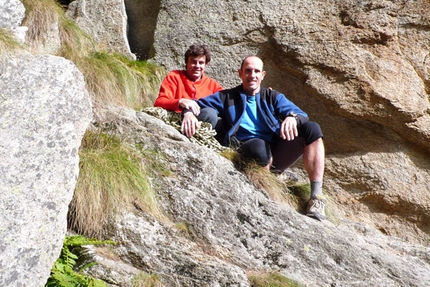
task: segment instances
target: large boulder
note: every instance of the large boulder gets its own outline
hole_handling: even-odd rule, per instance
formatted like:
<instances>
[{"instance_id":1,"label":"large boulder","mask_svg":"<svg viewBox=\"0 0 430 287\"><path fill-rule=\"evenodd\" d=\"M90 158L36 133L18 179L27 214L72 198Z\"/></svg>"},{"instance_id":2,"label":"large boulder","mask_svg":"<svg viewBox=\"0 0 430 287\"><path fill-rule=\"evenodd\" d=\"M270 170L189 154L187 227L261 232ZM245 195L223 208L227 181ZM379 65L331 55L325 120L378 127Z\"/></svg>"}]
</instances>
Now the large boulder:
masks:
<instances>
[{"instance_id":1,"label":"large boulder","mask_svg":"<svg viewBox=\"0 0 430 287\"><path fill-rule=\"evenodd\" d=\"M63 58L47 55L36 57L23 52L18 54L0 57L0 127L0 156L2 160L0 164L0 251L0 286L44 286L55 261L59 256L66 232L68 206L72 198L78 175L78 150L84 133L92 117L90 99L85 87L83 76L73 63Z\"/></svg>"},{"instance_id":2,"label":"large boulder","mask_svg":"<svg viewBox=\"0 0 430 287\"><path fill-rule=\"evenodd\" d=\"M11 0L9 1L3 1L0 4L0 27L9 31L15 36L16 40L22 43L25 42L25 38L27 29L27 27L21 26L21 22L22 22L25 16L25 8L21 1L17 0Z\"/></svg>"},{"instance_id":3,"label":"large boulder","mask_svg":"<svg viewBox=\"0 0 430 287\"><path fill-rule=\"evenodd\" d=\"M87 0L76 0L70 3L66 15L77 23L81 29L93 37L97 41L100 46L100 48L109 52L121 54L131 59L136 59L136 56L131 52L127 38L128 24L124 1L122 0L99 0L95 1Z\"/></svg>"}]
</instances>

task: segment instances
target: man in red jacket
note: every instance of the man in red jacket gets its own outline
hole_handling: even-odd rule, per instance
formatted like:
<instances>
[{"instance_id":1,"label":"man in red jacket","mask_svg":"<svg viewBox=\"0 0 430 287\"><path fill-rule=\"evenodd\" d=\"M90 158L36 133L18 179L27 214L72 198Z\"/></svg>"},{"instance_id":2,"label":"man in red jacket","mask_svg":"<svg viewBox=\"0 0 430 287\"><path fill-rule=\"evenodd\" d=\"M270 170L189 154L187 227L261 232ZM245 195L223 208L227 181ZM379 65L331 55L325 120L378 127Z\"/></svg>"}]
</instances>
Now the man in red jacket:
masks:
<instances>
[{"instance_id":1,"label":"man in red jacket","mask_svg":"<svg viewBox=\"0 0 430 287\"><path fill-rule=\"evenodd\" d=\"M204 75L204 71L211 59L210 49L205 45L200 45L194 44L189 47L185 54L185 58L186 70L174 70L168 73L162 82L158 96L154 104L155 107L161 107L165 109L179 113L185 108L192 110L196 117L192 117L185 115L182 121L181 129L189 138L193 135L198 127L198 121L209 122L214 128L218 120L218 114L211 108L200 109L199 105L194 101L222 90L222 86L214 80Z\"/></svg>"}]
</instances>

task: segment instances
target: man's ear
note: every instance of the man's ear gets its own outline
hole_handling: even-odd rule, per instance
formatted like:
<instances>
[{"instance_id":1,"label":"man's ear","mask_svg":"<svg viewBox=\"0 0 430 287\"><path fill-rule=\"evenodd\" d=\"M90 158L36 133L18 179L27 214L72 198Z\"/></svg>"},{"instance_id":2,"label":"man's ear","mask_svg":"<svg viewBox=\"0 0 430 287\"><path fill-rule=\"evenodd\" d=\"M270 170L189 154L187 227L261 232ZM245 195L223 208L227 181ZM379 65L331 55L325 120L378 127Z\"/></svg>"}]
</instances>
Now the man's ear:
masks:
<instances>
[{"instance_id":1,"label":"man's ear","mask_svg":"<svg viewBox=\"0 0 430 287\"><path fill-rule=\"evenodd\" d=\"M262 76L261 80L263 80L266 74L266 71L264 71L262 72Z\"/></svg>"},{"instance_id":2,"label":"man's ear","mask_svg":"<svg viewBox=\"0 0 430 287\"><path fill-rule=\"evenodd\" d=\"M238 73L240 78L242 78L242 70L240 69L238 69Z\"/></svg>"}]
</instances>

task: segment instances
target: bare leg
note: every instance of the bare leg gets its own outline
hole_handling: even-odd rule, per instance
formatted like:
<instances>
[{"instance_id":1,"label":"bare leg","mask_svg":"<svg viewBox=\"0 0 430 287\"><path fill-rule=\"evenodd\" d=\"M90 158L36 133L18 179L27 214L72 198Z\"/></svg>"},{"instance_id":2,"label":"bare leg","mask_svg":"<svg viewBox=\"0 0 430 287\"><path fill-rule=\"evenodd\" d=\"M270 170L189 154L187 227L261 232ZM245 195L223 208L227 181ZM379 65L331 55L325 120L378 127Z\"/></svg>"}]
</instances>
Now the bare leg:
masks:
<instances>
[{"instance_id":1,"label":"bare leg","mask_svg":"<svg viewBox=\"0 0 430 287\"><path fill-rule=\"evenodd\" d=\"M271 168L273 161L273 157L271 157L270 160L269 164L263 167L267 170L270 171L271 169Z\"/></svg>"},{"instance_id":2,"label":"bare leg","mask_svg":"<svg viewBox=\"0 0 430 287\"><path fill-rule=\"evenodd\" d=\"M324 146L322 138L318 139L309 145L304 148L304 153L303 158L304 162L304 166L308 174L310 180L321 181L323 180L324 168L325 155Z\"/></svg>"}]
</instances>

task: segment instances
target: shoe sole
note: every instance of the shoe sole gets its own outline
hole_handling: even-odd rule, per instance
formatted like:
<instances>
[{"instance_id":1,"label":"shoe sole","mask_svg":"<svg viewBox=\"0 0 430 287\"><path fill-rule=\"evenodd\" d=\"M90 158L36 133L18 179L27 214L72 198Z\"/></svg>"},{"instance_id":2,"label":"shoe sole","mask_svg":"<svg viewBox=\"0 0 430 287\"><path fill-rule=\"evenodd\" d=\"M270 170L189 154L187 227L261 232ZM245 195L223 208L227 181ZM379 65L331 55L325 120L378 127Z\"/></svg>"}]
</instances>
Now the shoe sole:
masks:
<instances>
[{"instance_id":1,"label":"shoe sole","mask_svg":"<svg viewBox=\"0 0 430 287\"><path fill-rule=\"evenodd\" d=\"M307 215L307 216L318 220L321 221L325 220L327 218L324 216L311 213L309 213L305 215Z\"/></svg>"}]
</instances>

